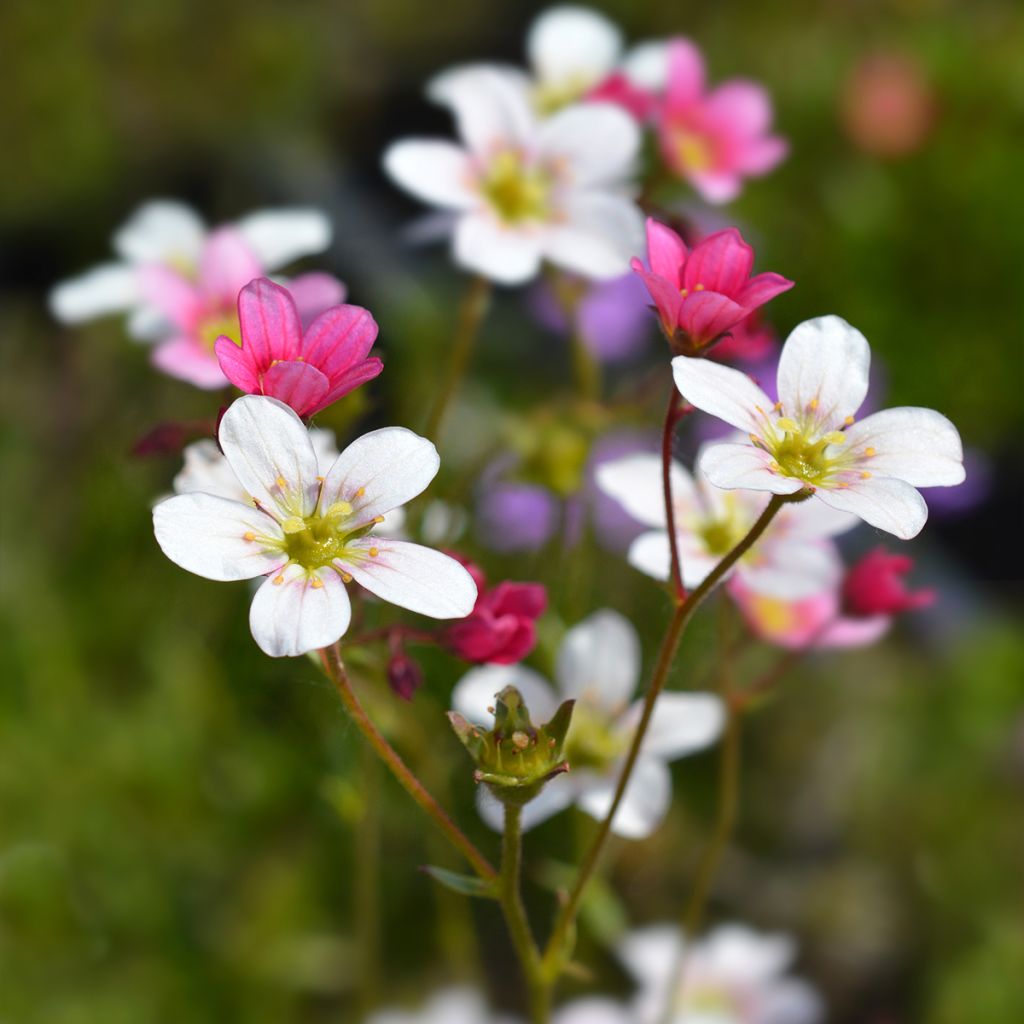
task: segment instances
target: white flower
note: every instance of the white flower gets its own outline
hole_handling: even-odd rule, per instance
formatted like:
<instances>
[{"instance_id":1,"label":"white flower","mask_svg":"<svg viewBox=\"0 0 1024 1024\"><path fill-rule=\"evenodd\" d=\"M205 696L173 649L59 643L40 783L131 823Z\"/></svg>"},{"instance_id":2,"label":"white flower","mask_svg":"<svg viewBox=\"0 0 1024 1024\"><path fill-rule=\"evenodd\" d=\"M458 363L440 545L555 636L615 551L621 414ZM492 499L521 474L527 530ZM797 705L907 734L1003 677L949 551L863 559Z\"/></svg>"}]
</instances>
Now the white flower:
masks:
<instances>
[{"instance_id":1,"label":"white flower","mask_svg":"<svg viewBox=\"0 0 1024 1024\"><path fill-rule=\"evenodd\" d=\"M801 323L786 340L778 370L779 402L773 405L761 389L742 372L706 360L681 357L672 360L677 389L689 403L745 431L750 443L713 445L705 452L700 465L711 484L791 495L806 489L831 508L854 514L874 526L907 540L917 534L927 519L927 505L915 487L953 486L964 481L962 442L952 422L931 409L903 407L875 413L858 423L853 418L867 394L870 349L863 335L837 316L827 316Z\"/></svg>"},{"instance_id":2,"label":"white flower","mask_svg":"<svg viewBox=\"0 0 1024 1024\"><path fill-rule=\"evenodd\" d=\"M734 567L733 573L746 587L758 593L789 598L805 597L837 583L842 574L842 563L834 546L827 538L856 526L857 518L811 503L802 503L782 509L757 543ZM747 534L768 503L768 494L748 491L726 491L711 485L699 468L693 477L675 460L670 467L676 533L685 586L690 589L699 585L719 562ZM597 472L598 486L643 525L655 528L638 536L630 546L628 559L635 568L659 580L669 579L671 559L664 507L661 457L653 454L635 454L602 465Z\"/></svg>"},{"instance_id":3,"label":"white flower","mask_svg":"<svg viewBox=\"0 0 1024 1024\"><path fill-rule=\"evenodd\" d=\"M84 322L110 313L129 312L129 332L143 340L163 332L165 318L144 296L139 273L144 267L163 266L194 277L208 232L199 215L185 204L168 200L153 200L141 206L113 236L113 247L119 260L97 266L58 285L50 293L50 310L59 321L71 324ZM325 250L331 242L331 224L319 210L297 208L257 211L232 225L265 271L275 270L298 258Z\"/></svg>"},{"instance_id":4,"label":"white flower","mask_svg":"<svg viewBox=\"0 0 1024 1024\"><path fill-rule=\"evenodd\" d=\"M267 576L253 600L249 622L256 642L270 656L297 655L329 645L344 635L350 620L350 604L345 584L353 580L384 600L434 618L460 618L472 611L477 595L471 576L457 561L429 548L372 534L386 513L418 495L434 477L440 464L434 444L403 428L383 428L355 440L323 474L312 441L298 416L283 403L261 396L242 396L227 410L220 424L220 447L246 501L216 493L191 492L171 497L154 507L155 536L166 555L179 566L212 580L239 580Z\"/></svg>"},{"instance_id":5,"label":"white flower","mask_svg":"<svg viewBox=\"0 0 1024 1024\"><path fill-rule=\"evenodd\" d=\"M496 67L480 66L450 71L431 84L430 96L453 111L461 144L444 140L414 139L395 142L384 155L384 168L394 181L423 201L454 212L453 252L456 263L502 284L519 284L534 278L544 260L589 277L608 278L624 273L643 241L643 221L626 188L640 144L640 130L627 114L610 104L598 103L567 107L542 122L532 110L525 85Z\"/></svg>"},{"instance_id":6,"label":"white flower","mask_svg":"<svg viewBox=\"0 0 1024 1024\"><path fill-rule=\"evenodd\" d=\"M523 666L485 666L468 671L452 692L453 707L472 722L484 723L497 693L508 684L519 689L534 722L550 720L561 702L570 698L577 700L565 748L571 772L556 777L524 808L523 825L528 829L574 803L600 821L610 809L619 774L640 717L643 701L630 702L639 681L642 654L636 630L622 615L610 610L599 610L567 632L560 648L556 668L557 690L535 671ZM617 835L638 839L648 836L662 821L671 801L670 761L706 748L720 736L724 718L721 702L714 694L670 693L660 694L640 755L612 826ZM499 830L503 819L500 805L481 788L481 812L489 825Z\"/></svg>"},{"instance_id":7,"label":"white flower","mask_svg":"<svg viewBox=\"0 0 1024 1024\"><path fill-rule=\"evenodd\" d=\"M577 1000L558 1009L553 1018L553 1024L638 1024L635 1014L626 1006L603 997L592 997Z\"/></svg>"},{"instance_id":8,"label":"white flower","mask_svg":"<svg viewBox=\"0 0 1024 1024\"><path fill-rule=\"evenodd\" d=\"M697 942L685 958L685 976L677 992L668 992L683 950L680 929L670 925L656 926L631 933L619 945L619 955L640 984L635 1003L637 1024L656 1024L662 1020L666 1006L672 1004L671 1024L815 1024L824 1017L820 998L808 984L786 975L795 957L794 943L785 935L759 933L739 924L725 924L714 929L707 937Z\"/></svg>"},{"instance_id":9,"label":"white flower","mask_svg":"<svg viewBox=\"0 0 1024 1024\"><path fill-rule=\"evenodd\" d=\"M476 991L465 988L453 988L440 991L431 997L421 1010L415 1011L388 1009L372 1014L365 1024L514 1024L511 1018L491 1014L483 999Z\"/></svg>"}]
</instances>

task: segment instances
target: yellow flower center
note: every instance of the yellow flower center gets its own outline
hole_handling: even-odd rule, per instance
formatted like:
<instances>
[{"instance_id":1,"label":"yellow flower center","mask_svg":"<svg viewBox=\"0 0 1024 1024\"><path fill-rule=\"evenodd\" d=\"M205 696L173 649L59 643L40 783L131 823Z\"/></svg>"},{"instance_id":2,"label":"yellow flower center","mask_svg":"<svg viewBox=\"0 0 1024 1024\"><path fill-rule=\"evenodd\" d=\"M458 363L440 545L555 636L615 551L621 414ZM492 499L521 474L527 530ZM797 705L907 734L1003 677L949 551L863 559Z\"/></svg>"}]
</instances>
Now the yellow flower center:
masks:
<instances>
[{"instance_id":1,"label":"yellow flower center","mask_svg":"<svg viewBox=\"0 0 1024 1024\"><path fill-rule=\"evenodd\" d=\"M212 353L217 339L222 335L230 338L236 345L241 346L241 334L239 321L236 310L227 311L219 310L209 313L200 323L197 330L198 336L204 349Z\"/></svg>"},{"instance_id":2,"label":"yellow flower center","mask_svg":"<svg viewBox=\"0 0 1024 1024\"><path fill-rule=\"evenodd\" d=\"M565 756L572 770L588 768L600 771L607 768L626 751L629 737L613 728L614 722L610 716L583 699L578 701L574 709L571 725L566 739Z\"/></svg>"},{"instance_id":3,"label":"yellow flower center","mask_svg":"<svg viewBox=\"0 0 1024 1024\"><path fill-rule=\"evenodd\" d=\"M678 166L688 171L698 173L709 170L714 165L714 152L709 140L703 135L687 128L679 127L673 131L670 144Z\"/></svg>"},{"instance_id":4,"label":"yellow flower center","mask_svg":"<svg viewBox=\"0 0 1024 1024\"><path fill-rule=\"evenodd\" d=\"M492 160L480 182L481 192L500 220L509 225L515 225L546 220L550 214L550 195L553 183L553 177L550 172L540 167L528 165L521 153L512 149L499 152Z\"/></svg>"},{"instance_id":5,"label":"yellow flower center","mask_svg":"<svg viewBox=\"0 0 1024 1024\"><path fill-rule=\"evenodd\" d=\"M311 516L293 515L283 520L281 527L285 535L283 540L271 543L285 554L290 561L310 571L330 565L339 559L346 563L376 557L378 549L353 546L351 542L365 535L382 517L368 522L358 522L353 515L353 507L348 501L338 501L322 513L318 511Z\"/></svg>"},{"instance_id":6,"label":"yellow flower center","mask_svg":"<svg viewBox=\"0 0 1024 1024\"><path fill-rule=\"evenodd\" d=\"M812 400L805 411L797 418L779 414L774 420L758 408L764 422L764 429L761 435L751 434L751 442L772 455L771 471L805 482L811 490L818 487L847 487L849 482L838 478L852 468L857 460L852 452L845 450L846 436L841 430L829 429L817 416L817 400ZM867 449L859 454L870 457L874 453L872 449ZM776 405L775 412L782 413L781 405ZM854 421L851 416L844 425L850 425ZM862 478L871 473L861 473Z\"/></svg>"}]
</instances>

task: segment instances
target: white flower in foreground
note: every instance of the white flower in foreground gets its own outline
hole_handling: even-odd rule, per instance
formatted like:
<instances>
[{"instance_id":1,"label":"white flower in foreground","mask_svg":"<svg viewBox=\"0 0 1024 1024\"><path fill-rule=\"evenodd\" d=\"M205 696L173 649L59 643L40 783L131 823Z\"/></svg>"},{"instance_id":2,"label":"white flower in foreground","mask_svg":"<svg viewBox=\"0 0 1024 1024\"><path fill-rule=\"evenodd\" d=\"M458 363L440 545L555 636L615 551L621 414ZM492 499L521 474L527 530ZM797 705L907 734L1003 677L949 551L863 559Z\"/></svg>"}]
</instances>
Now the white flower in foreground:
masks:
<instances>
[{"instance_id":1,"label":"white flower in foreground","mask_svg":"<svg viewBox=\"0 0 1024 1024\"><path fill-rule=\"evenodd\" d=\"M453 249L456 263L502 284L520 284L536 276L544 260L589 277L608 278L623 274L643 243L643 221L627 187L640 144L640 130L627 114L610 104L598 103L567 107L542 122L532 110L526 88L498 68L474 67L449 72L430 85L430 96L453 110L461 143L429 139L408 139L393 144L384 155L384 168L395 182L425 202L450 210L455 215Z\"/></svg>"},{"instance_id":2,"label":"white flower in foreground","mask_svg":"<svg viewBox=\"0 0 1024 1024\"><path fill-rule=\"evenodd\" d=\"M431 997L421 1010L415 1011L388 1009L372 1014L365 1024L514 1024L511 1018L492 1014L479 994L473 990L464 988L453 988L440 991Z\"/></svg>"},{"instance_id":3,"label":"white flower in foreground","mask_svg":"<svg viewBox=\"0 0 1024 1024\"><path fill-rule=\"evenodd\" d=\"M597 820L603 819L610 808L623 761L639 721L643 701L630 702L639 681L642 661L639 640L633 625L615 611L601 609L568 631L559 650L556 670L557 690L536 672L523 666L485 666L468 671L452 692L452 707L474 724L488 721L496 693L508 685L518 688L534 721L548 721L564 699L577 700L564 750L570 771L549 781L538 797L524 807L523 824L528 829L574 803ZM650 835L661 822L671 802L670 761L706 748L720 736L724 718L721 700L710 694L668 692L659 695L642 750L612 826L617 835L638 839ZM481 788L481 813L492 828L502 828L502 807Z\"/></svg>"},{"instance_id":4,"label":"white flower in foreground","mask_svg":"<svg viewBox=\"0 0 1024 1024\"><path fill-rule=\"evenodd\" d=\"M702 359L677 357L671 362L678 391L689 403L745 431L750 443L713 445L705 453L700 464L709 481L716 486L792 495L805 489L830 507L856 515L872 525L906 540L917 535L927 519L927 505L915 487L953 486L964 481L962 442L953 424L938 412L923 408L900 407L874 413L857 424L854 417L867 393L870 350L864 335L836 316L827 316L801 323L787 339L780 359L777 382L780 401L773 405L761 388L740 371Z\"/></svg>"},{"instance_id":5,"label":"white flower in foreground","mask_svg":"<svg viewBox=\"0 0 1024 1024\"><path fill-rule=\"evenodd\" d=\"M679 929L673 926L656 926L631 933L619 945L619 955L640 984L635 1004L637 1024L656 1024L666 1018L672 1024L815 1024L824 1017L820 998L806 982L785 975L795 958L795 944L785 935L759 933L739 924L724 924L713 929L707 937L697 942L685 957L685 975L677 991L668 991L681 956L683 940ZM667 1005L673 1009L669 1018L663 1017Z\"/></svg>"},{"instance_id":6,"label":"white flower in foreground","mask_svg":"<svg viewBox=\"0 0 1024 1024\"><path fill-rule=\"evenodd\" d=\"M462 618L472 610L477 594L471 575L454 559L425 547L372 534L384 515L419 494L434 477L440 464L434 444L403 428L385 428L368 433L350 444L324 473L306 427L287 405L263 396L244 396L232 404L221 421L218 440L246 501L213 493L193 492L170 497L153 508L155 535L165 554L179 566L212 580L237 580L267 577L253 599L249 622L256 642L270 656L297 655L329 645L344 635L350 621L350 603L345 584L353 580L383 600L434 618Z\"/></svg>"},{"instance_id":7,"label":"white flower in foreground","mask_svg":"<svg viewBox=\"0 0 1024 1024\"><path fill-rule=\"evenodd\" d=\"M857 518L810 502L788 506L778 513L756 545L735 566L732 574L753 592L788 598L804 597L838 583L843 567L834 545L827 539L856 526ZM699 468L693 477L680 463L672 461L671 478L675 524L684 584L689 590L699 585L719 562L747 534L770 500L767 494L749 491L726 491L711 485ZM602 465L596 474L599 487L640 523L653 528L637 537L630 546L628 560L635 568L659 580L669 579L671 559L663 498L661 457L653 454L635 454Z\"/></svg>"},{"instance_id":8,"label":"white flower in foreground","mask_svg":"<svg viewBox=\"0 0 1024 1024\"><path fill-rule=\"evenodd\" d=\"M129 312L129 332L145 340L163 331L166 317L146 293L140 270L156 266L170 268L192 279L197 273L204 246L210 233L197 213L185 204L168 200L153 200L142 205L113 236L113 247L119 260L99 265L58 285L50 293L50 307L56 319L68 324L81 323L110 313ZM258 211L239 220L232 227L264 271L275 270L303 256L321 252L329 246L332 234L330 222L322 212L314 209L295 208Z\"/></svg>"}]
</instances>

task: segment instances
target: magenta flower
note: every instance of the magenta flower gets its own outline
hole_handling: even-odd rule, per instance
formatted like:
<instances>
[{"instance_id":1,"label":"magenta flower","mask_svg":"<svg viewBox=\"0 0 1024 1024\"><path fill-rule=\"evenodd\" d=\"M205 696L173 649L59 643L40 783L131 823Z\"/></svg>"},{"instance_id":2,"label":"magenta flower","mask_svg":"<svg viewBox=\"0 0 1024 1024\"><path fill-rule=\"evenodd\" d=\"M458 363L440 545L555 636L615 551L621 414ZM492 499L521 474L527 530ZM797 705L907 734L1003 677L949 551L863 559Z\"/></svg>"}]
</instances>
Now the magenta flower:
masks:
<instances>
[{"instance_id":1,"label":"magenta flower","mask_svg":"<svg viewBox=\"0 0 1024 1024\"><path fill-rule=\"evenodd\" d=\"M297 305L290 291L262 277L247 284L237 296L241 343L227 335L218 338L214 347L223 374L243 392L278 398L304 417L309 417L378 375L384 369L380 358L366 356L377 337L378 327L367 309L347 304L336 305L319 314L304 331Z\"/></svg>"},{"instance_id":2,"label":"magenta flower","mask_svg":"<svg viewBox=\"0 0 1024 1024\"><path fill-rule=\"evenodd\" d=\"M750 278L755 254L736 228L729 228L710 235L689 251L676 232L649 217L647 224L648 270L638 258L632 261L632 268L643 280L656 306L664 333L670 342L679 341L683 350L693 353L710 344L747 318L754 311L779 294L793 287L793 282L775 273L762 273Z\"/></svg>"},{"instance_id":3,"label":"magenta flower","mask_svg":"<svg viewBox=\"0 0 1024 1024\"><path fill-rule=\"evenodd\" d=\"M713 203L729 202L741 192L743 178L762 175L773 169L786 156L787 144L783 139L769 134L773 115L770 97L759 84L741 79L729 80L711 91L705 92L705 70L702 56L695 45L684 39L675 39L668 46L668 78L664 99L655 119L663 158L671 170L691 183L705 201Z\"/></svg>"},{"instance_id":4,"label":"magenta flower","mask_svg":"<svg viewBox=\"0 0 1024 1024\"><path fill-rule=\"evenodd\" d=\"M223 334L237 344L239 326L236 308L239 293L244 286L265 273L264 267L240 232L231 226L213 230L204 241L195 277L191 277L165 264L148 264L139 269L139 287L142 297L155 308L171 328L167 337L157 343L152 356L153 364L169 375L206 389L220 388L228 384L214 351L215 341ZM309 317L344 299L344 285L328 274L316 273L298 276L290 284L303 316Z\"/></svg>"},{"instance_id":5,"label":"magenta flower","mask_svg":"<svg viewBox=\"0 0 1024 1024\"><path fill-rule=\"evenodd\" d=\"M854 617L864 618L880 615L890 616L931 605L936 599L936 591L929 589L910 591L903 577L911 571L914 563L909 556L891 554L881 546L870 552L848 570L842 588L842 600L845 612Z\"/></svg>"}]
</instances>

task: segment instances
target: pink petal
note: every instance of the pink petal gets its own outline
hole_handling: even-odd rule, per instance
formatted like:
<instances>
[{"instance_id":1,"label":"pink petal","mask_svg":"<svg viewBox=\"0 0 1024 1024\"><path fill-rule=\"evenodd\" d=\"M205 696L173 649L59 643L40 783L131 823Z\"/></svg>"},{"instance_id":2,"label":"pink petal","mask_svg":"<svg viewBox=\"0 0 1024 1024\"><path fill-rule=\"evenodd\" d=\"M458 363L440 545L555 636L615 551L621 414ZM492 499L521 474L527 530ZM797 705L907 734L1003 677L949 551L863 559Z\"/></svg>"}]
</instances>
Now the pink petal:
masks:
<instances>
[{"instance_id":1,"label":"pink petal","mask_svg":"<svg viewBox=\"0 0 1024 1024\"><path fill-rule=\"evenodd\" d=\"M302 352L302 336L301 325L295 303L287 290L265 278L259 278L246 285L238 296L238 310L243 347L249 350L248 354L254 366L268 369L275 360L293 360Z\"/></svg>"},{"instance_id":2,"label":"pink petal","mask_svg":"<svg viewBox=\"0 0 1024 1024\"><path fill-rule=\"evenodd\" d=\"M638 259L633 259L632 268L642 280L656 306L664 328L667 334L672 334L678 325L679 313L682 302L682 297L679 291L671 282L660 276L649 273Z\"/></svg>"},{"instance_id":3,"label":"pink petal","mask_svg":"<svg viewBox=\"0 0 1024 1024\"><path fill-rule=\"evenodd\" d=\"M276 363L263 375L261 381L263 394L277 399L287 404L301 416L310 415L325 404L323 400L329 389L329 382L326 376L308 363L295 361L282 361Z\"/></svg>"},{"instance_id":4,"label":"pink petal","mask_svg":"<svg viewBox=\"0 0 1024 1024\"><path fill-rule=\"evenodd\" d=\"M294 277L288 282L287 287L299 313L303 326L307 327L321 313L333 306L339 305L344 301L347 289L343 283L332 275L320 272L312 272Z\"/></svg>"},{"instance_id":5,"label":"pink petal","mask_svg":"<svg viewBox=\"0 0 1024 1024\"><path fill-rule=\"evenodd\" d=\"M747 175L761 175L770 171L785 158L789 150L788 143L782 138L775 136L747 141L735 157L738 170Z\"/></svg>"},{"instance_id":6,"label":"pink petal","mask_svg":"<svg viewBox=\"0 0 1024 1024\"><path fill-rule=\"evenodd\" d=\"M753 138L763 134L770 128L773 116L771 100L766 90L756 83L742 80L731 80L714 89L706 99L704 110L709 121L713 121L727 135L734 138Z\"/></svg>"},{"instance_id":7,"label":"pink petal","mask_svg":"<svg viewBox=\"0 0 1024 1024\"><path fill-rule=\"evenodd\" d=\"M303 341L302 352L305 361L320 368L327 376L333 378L343 373L366 356L377 337L378 327L370 313L361 307L353 305L338 305L320 314L310 326Z\"/></svg>"},{"instance_id":8,"label":"pink petal","mask_svg":"<svg viewBox=\"0 0 1024 1024\"><path fill-rule=\"evenodd\" d=\"M223 387L226 383L225 376L213 355L206 350L196 338L189 336L179 336L161 343L154 349L151 357L154 365L172 377L186 381L202 389L211 390Z\"/></svg>"},{"instance_id":9,"label":"pink petal","mask_svg":"<svg viewBox=\"0 0 1024 1024\"><path fill-rule=\"evenodd\" d=\"M682 284L682 273L688 257L688 250L681 237L665 225L649 217L646 223L648 261L651 272L664 278L678 289Z\"/></svg>"},{"instance_id":10,"label":"pink petal","mask_svg":"<svg viewBox=\"0 0 1024 1024\"><path fill-rule=\"evenodd\" d=\"M383 363L379 358L373 357L361 361L337 379L332 378L330 389L318 408L311 410L311 414L332 403L368 381L378 376L383 370Z\"/></svg>"},{"instance_id":11,"label":"pink petal","mask_svg":"<svg viewBox=\"0 0 1024 1024\"><path fill-rule=\"evenodd\" d=\"M675 113L689 109L701 99L704 87L705 72L703 59L699 49L689 39L677 38L669 42L668 77L666 96L666 110Z\"/></svg>"},{"instance_id":12,"label":"pink petal","mask_svg":"<svg viewBox=\"0 0 1024 1024\"><path fill-rule=\"evenodd\" d=\"M207 300L230 308L235 303L242 288L254 279L262 276L264 272L262 267L240 233L233 228L224 227L211 232L204 246L200 260L199 279L200 288Z\"/></svg>"},{"instance_id":13,"label":"pink petal","mask_svg":"<svg viewBox=\"0 0 1024 1024\"><path fill-rule=\"evenodd\" d=\"M749 313L766 303L778 295L790 289L794 286L793 282L774 272L767 272L755 276L746 285L737 296L737 300Z\"/></svg>"},{"instance_id":14,"label":"pink petal","mask_svg":"<svg viewBox=\"0 0 1024 1024\"><path fill-rule=\"evenodd\" d=\"M736 170L731 168L727 170L723 168L710 172L692 172L686 176L704 201L713 204L720 204L728 202L736 198L742 190L742 180Z\"/></svg>"},{"instance_id":15,"label":"pink petal","mask_svg":"<svg viewBox=\"0 0 1024 1024\"><path fill-rule=\"evenodd\" d=\"M202 300L196 288L182 275L166 266L154 264L141 267L138 278L139 287L145 301L153 306L171 323L185 330L192 330L202 313Z\"/></svg>"},{"instance_id":16,"label":"pink petal","mask_svg":"<svg viewBox=\"0 0 1024 1024\"><path fill-rule=\"evenodd\" d=\"M697 343L709 342L727 331L745 317L748 311L725 295L709 291L693 292L683 300L679 312L679 326Z\"/></svg>"},{"instance_id":17,"label":"pink petal","mask_svg":"<svg viewBox=\"0 0 1024 1024\"><path fill-rule=\"evenodd\" d=\"M692 291L699 283L706 289L735 299L747 281L753 265L754 255L752 248L745 242L737 228L728 228L708 236L692 250L683 274L682 287Z\"/></svg>"},{"instance_id":18,"label":"pink petal","mask_svg":"<svg viewBox=\"0 0 1024 1024\"><path fill-rule=\"evenodd\" d=\"M229 381L242 391L250 394L259 392L259 379L258 370L248 350L240 347L228 336L220 336L215 342L214 351L222 373Z\"/></svg>"}]
</instances>

